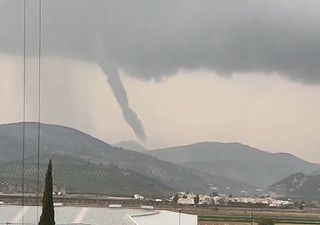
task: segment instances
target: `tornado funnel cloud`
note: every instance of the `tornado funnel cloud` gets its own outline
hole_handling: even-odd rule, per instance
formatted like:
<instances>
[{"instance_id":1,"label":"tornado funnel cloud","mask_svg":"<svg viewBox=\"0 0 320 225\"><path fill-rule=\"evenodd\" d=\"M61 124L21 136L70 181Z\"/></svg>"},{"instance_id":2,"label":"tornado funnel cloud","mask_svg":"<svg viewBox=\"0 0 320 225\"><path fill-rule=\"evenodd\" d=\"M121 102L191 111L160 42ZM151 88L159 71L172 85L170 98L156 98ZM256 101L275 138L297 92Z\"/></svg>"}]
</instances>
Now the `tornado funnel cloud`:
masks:
<instances>
[{"instance_id":1,"label":"tornado funnel cloud","mask_svg":"<svg viewBox=\"0 0 320 225\"><path fill-rule=\"evenodd\" d=\"M146 137L143 125L138 117L137 113L130 108L129 102L126 90L123 85L121 81L119 72L117 68L113 64L100 49L100 53L98 55L98 63L100 67L103 71L107 77L107 80L113 93L113 94L117 101L122 111L123 116L128 125L131 127L137 137L142 141L146 141Z\"/></svg>"}]
</instances>

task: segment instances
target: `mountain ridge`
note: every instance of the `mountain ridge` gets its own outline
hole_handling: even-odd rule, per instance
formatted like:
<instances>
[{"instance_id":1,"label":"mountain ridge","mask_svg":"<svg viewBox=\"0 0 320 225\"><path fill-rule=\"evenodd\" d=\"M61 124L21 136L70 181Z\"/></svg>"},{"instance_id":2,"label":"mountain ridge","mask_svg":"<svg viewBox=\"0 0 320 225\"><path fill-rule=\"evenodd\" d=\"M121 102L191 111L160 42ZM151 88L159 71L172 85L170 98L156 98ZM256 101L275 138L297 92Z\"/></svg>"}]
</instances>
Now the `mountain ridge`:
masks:
<instances>
[{"instance_id":1,"label":"mountain ridge","mask_svg":"<svg viewBox=\"0 0 320 225\"><path fill-rule=\"evenodd\" d=\"M319 170L318 172L310 173L312 174L296 173L292 174L285 178L269 186L268 189L270 192L277 196L283 197L296 198L310 200L320 199L319 195L320 189L320 175Z\"/></svg>"},{"instance_id":2,"label":"mountain ridge","mask_svg":"<svg viewBox=\"0 0 320 225\"><path fill-rule=\"evenodd\" d=\"M231 187L230 191L237 194L243 190L254 190L255 186L231 180L222 176L217 176L199 171L191 168L187 168L165 161L156 158L150 155L115 147L85 133L72 128L56 125L41 124L41 142L40 150L41 154L61 154L82 159L94 164L107 166L114 165L122 169L127 169L145 176L163 184L176 191L190 191L202 193L210 192L209 188L210 184L219 188L224 192L226 187ZM20 159L22 144L22 122L15 124L9 124L0 126L0 154L2 155L0 162L8 162ZM31 157L37 154L38 123L26 123L26 139L25 154L26 158Z\"/></svg>"},{"instance_id":3,"label":"mountain ridge","mask_svg":"<svg viewBox=\"0 0 320 225\"><path fill-rule=\"evenodd\" d=\"M127 140L129 141L124 141L114 144L113 145L113 146L118 147L129 150L141 152L145 152L149 150L147 149L142 145L137 142L132 140Z\"/></svg>"},{"instance_id":4,"label":"mountain ridge","mask_svg":"<svg viewBox=\"0 0 320 225\"><path fill-rule=\"evenodd\" d=\"M265 188L279 180L295 172L301 172L310 173L320 169L320 165L315 163L311 163L305 160L299 158L289 153L273 153L257 149L250 146L239 143L203 142L193 144L166 148L149 151L148 153L160 159L166 160L183 166L196 169L200 171L216 175L220 175L231 179L251 184Z\"/></svg>"}]
</instances>

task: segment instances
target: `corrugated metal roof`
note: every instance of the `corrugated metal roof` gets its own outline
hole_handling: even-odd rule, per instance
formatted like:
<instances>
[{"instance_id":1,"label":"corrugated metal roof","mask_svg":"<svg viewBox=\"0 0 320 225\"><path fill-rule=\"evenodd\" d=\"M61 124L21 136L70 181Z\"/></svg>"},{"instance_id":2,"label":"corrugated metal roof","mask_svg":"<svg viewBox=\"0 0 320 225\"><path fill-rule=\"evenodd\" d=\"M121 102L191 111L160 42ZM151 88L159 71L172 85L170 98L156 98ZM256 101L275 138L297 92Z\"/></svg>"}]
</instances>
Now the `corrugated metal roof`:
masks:
<instances>
[{"instance_id":1,"label":"corrugated metal roof","mask_svg":"<svg viewBox=\"0 0 320 225\"><path fill-rule=\"evenodd\" d=\"M179 224L179 213L164 211L160 211L137 209L113 209L107 208L65 207L55 207L55 220L57 225L81 224L94 225L167 225ZM0 207L0 225L11 224L21 224L23 219L25 225L37 225L37 219L41 213L41 207L29 206L21 207L23 206L14 206L4 205ZM180 225L197 225L197 216L184 214L180 214Z\"/></svg>"}]
</instances>

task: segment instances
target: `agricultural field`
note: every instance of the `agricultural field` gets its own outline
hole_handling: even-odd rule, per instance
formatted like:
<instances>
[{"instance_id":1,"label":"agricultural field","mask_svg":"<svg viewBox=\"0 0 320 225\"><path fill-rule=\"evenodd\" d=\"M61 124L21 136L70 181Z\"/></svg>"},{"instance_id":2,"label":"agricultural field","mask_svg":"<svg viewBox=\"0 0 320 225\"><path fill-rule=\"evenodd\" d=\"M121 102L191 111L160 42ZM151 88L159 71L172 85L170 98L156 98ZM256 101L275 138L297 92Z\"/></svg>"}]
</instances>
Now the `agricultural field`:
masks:
<instances>
[{"instance_id":1,"label":"agricultural field","mask_svg":"<svg viewBox=\"0 0 320 225\"><path fill-rule=\"evenodd\" d=\"M188 213L198 215L199 225L251 225L251 223L255 225L263 218L269 218L273 220L277 224L285 224L289 225L298 224L320 224L320 209L308 209L304 210L290 209L279 209L257 208L236 208L228 207L210 208L186 207L182 207L181 209L183 213ZM178 211L180 210L178 208L171 209L171 210Z\"/></svg>"},{"instance_id":2,"label":"agricultural field","mask_svg":"<svg viewBox=\"0 0 320 225\"><path fill-rule=\"evenodd\" d=\"M198 214L199 225L245 225L256 224L263 218L269 218L273 220L277 224L320 224L320 218L318 210L308 210L304 211L294 210L288 210L276 209L278 210L270 209L253 209L251 218L251 209L224 209L217 212L211 212L211 213L207 210L200 210L196 213Z\"/></svg>"}]
</instances>

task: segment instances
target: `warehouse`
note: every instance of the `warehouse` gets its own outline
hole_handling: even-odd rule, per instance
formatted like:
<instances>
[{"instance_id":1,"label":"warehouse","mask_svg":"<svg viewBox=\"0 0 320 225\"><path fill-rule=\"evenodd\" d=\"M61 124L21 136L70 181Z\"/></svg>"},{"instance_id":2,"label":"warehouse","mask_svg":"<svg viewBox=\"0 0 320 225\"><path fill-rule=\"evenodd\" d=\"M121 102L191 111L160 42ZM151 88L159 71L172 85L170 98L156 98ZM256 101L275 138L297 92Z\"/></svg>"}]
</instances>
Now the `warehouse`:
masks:
<instances>
[{"instance_id":1,"label":"warehouse","mask_svg":"<svg viewBox=\"0 0 320 225\"><path fill-rule=\"evenodd\" d=\"M118 208L120 209L79 207L55 207L55 215L56 225L76 224L105 225L176 225L197 225L197 216L180 213L158 210L128 209ZM41 207L31 206L14 206L2 205L0 208L0 224L20 224L22 223L30 225L37 224L37 219L41 213Z\"/></svg>"}]
</instances>

